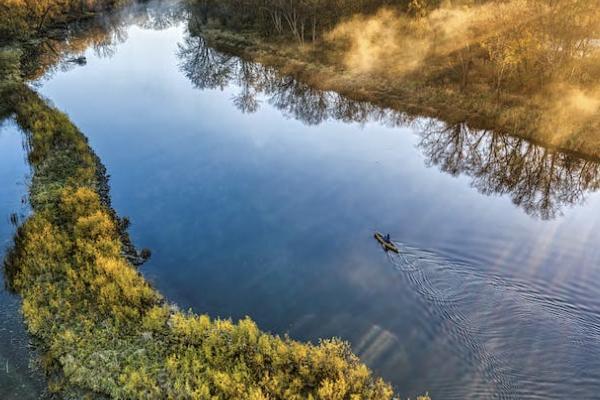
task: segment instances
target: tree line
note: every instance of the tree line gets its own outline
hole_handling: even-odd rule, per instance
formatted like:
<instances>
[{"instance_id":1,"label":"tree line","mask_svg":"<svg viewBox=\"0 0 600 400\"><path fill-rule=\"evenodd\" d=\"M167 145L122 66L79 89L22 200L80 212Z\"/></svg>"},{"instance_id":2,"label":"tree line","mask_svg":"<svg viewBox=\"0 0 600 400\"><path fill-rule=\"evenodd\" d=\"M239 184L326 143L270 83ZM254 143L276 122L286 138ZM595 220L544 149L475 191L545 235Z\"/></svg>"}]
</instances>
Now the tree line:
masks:
<instances>
[{"instance_id":1,"label":"tree line","mask_svg":"<svg viewBox=\"0 0 600 400\"><path fill-rule=\"evenodd\" d=\"M300 42L315 41L321 37L323 33L334 28L338 22L355 14L372 13L384 6L398 7L409 12L412 1L406 0L396 1L390 0L250 0L189 0L201 12L205 21L213 19L230 28L238 30L247 29L252 29L266 36L273 36L292 37Z\"/></svg>"}]
</instances>

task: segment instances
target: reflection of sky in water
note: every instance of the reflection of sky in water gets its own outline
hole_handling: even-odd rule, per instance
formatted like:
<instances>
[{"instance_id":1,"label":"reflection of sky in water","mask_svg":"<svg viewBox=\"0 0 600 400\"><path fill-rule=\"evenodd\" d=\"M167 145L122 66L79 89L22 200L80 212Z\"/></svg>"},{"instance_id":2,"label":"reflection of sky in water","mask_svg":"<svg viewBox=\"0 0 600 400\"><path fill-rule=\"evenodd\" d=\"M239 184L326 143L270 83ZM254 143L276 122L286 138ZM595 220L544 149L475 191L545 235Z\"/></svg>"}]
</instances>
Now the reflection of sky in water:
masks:
<instances>
[{"instance_id":1,"label":"reflection of sky in water","mask_svg":"<svg viewBox=\"0 0 600 400\"><path fill-rule=\"evenodd\" d=\"M474 189L466 175L455 177L425 166L428 162L417 147L419 136L407 128L389 128L372 122L362 126L331 121L310 127L294 119L286 118L263 97L255 114L241 114L231 101L239 89L231 86L221 90L195 90L179 69L175 55L183 28L152 31L131 27L128 39L111 59L98 59L89 51L87 66L54 76L40 89L83 130L112 175L113 202L119 213L131 217L134 242L153 249L153 258L142 270L167 297L183 307L217 316L239 318L249 314L265 329L303 339L338 336L352 341L355 350L379 373L394 383L405 397L427 389L436 398L527 397L531 394L588 398L600 390L600 322L598 250L600 196L589 194L585 205L563 209L565 215L549 222L529 217L506 196L484 196ZM374 228L390 233L406 247L406 259L387 259L370 238Z\"/></svg>"},{"instance_id":2,"label":"reflection of sky in water","mask_svg":"<svg viewBox=\"0 0 600 400\"><path fill-rule=\"evenodd\" d=\"M29 367L28 338L19 313L19 302L17 297L7 292L4 285L3 278L0 273L0 340L0 398L4 400L24 400L37 398L41 390L41 384L36 374L30 371ZM21 144L22 136L13 124L6 123L0 127L0 182L2 186L0 193L0 259L4 258L5 251L12 245L12 236L14 232L14 228L10 222L10 214L26 212L21 204L21 198L26 192L26 177L28 171Z\"/></svg>"}]
</instances>

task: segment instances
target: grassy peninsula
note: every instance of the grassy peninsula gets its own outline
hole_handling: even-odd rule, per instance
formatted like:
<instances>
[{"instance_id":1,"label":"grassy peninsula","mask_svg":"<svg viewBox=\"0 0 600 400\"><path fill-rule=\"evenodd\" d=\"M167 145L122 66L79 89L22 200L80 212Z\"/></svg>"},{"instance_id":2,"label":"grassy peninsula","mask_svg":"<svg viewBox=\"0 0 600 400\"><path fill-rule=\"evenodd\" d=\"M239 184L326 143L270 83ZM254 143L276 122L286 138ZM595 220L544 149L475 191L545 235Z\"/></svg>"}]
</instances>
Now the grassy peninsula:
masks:
<instances>
[{"instance_id":1,"label":"grassy peninsula","mask_svg":"<svg viewBox=\"0 0 600 400\"><path fill-rule=\"evenodd\" d=\"M334 91L356 100L369 102L418 116L435 117L451 124L466 123L469 127L522 137L544 145L593 157L600 157L600 68L600 9L595 1L583 0L444 1L428 0L405 0L391 3L383 0L303 1L292 2L255 0L187 0L191 5L190 31L205 37L211 45L273 67L318 89Z\"/></svg>"},{"instance_id":2,"label":"grassy peninsula","mask_svg":"<svg viewBox=\"0 0 600 400\"><path fill-rule=\"evenodd\" d=\"M169 398L220 399L390 399L393 391L382 380L373 378L369 370L351 352L347 344L337 340L324 340L318 345L305 344L261 332L249 318L236 323L181 311L166 302L124 257L120 231L121 221L115 217L101 194L107 185L103 169L81 133L64 114L52 107L26 86L12 86L9 98L16 121L26 134L33 174L30 192L33 214L18 230L13 248L5 261L5 272L11 287L23 297L23 312L29 331L39 340L44 366L49 374L51 391L65 393L67 398L94 394L119 399Z\"/></svg>"}]
</instances>

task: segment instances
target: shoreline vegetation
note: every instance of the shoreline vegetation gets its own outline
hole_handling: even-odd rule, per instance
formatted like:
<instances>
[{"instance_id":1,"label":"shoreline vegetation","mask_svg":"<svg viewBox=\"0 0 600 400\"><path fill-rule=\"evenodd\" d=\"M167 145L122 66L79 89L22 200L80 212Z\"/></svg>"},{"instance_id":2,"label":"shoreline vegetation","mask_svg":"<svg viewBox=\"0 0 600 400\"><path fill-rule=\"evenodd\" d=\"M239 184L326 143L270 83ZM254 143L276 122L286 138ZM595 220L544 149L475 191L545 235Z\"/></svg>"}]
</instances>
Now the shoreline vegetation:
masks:
<instances>
[{"instance_id":1,"label":"shoreline vegetation","mask_svg":"<svg viewBox=\"0 0 600 400\"><path fill-rule=\"evenodd\" d=\"M374 375L351 351L347 343L337 339L323 340L316 345L262 332L249 317L237 323L181 311L168 302L146 281L127 256L129 243L126 233L127 221L118 217L111 207L105 170L84 136L66 115L50 105L24 82L20 68L22 54L18 48L0 50L0 119L13 118L24 133L28 160L32 171L29 197L32 213L17 230L12 248L4 261L4 272L8 286L22 297L22 313L28 329L35 339L41 358L40 362L47 374L49 391L64 398L165 399L319 399L327 400L393 399L392 387ZM18 36L32 38L44 30L30 29L34 33ZM15 5L43 3L14 1Z\"/></svg>"},{"instance_id":2,"label":"shoreline vegetation","mask_svg":"<svg viewBox=\"0 0 600 400\"><path fill-rule=\"evenodd\" d=\"M261 332L248 317L238 323L180 311L165 301L124 257L119 229L120 220L114 220L98 193L105 179L84 137L64 114L49 106L30 89L22 87L11 96L18 125L26 132L33 175L30 192L33 214L17 231L14 247L5 260L5 271L11 288L23 297L23 312L29 331L39 340L43 366L50 376L49 391L75 398L91 393L117 399L146 398L349 399L391 399L393 390L381 380L373 378L369 370L351 352L347 344L336 339L323 341L318 345L305 344Z\"/></svg>"},{"instance_id":3,"label":"shoreline vegetation","mask_svg":"<svg viewBox=\"0 0 600 400\"><path fill-rule=\"evenodd\" d=\"M336 92L354 100L368 102L412 115L436 118L450 124L465 123L470 129L485 130L521 137L550 148L594 159L600 158L600 10L593 0L536 1L524 0L471 2L467 1L444 2L419 0L401 1L392 7L384 0L353 1L343 0L334 7L325 0L291 2L255 0L187 0L191 5L190 32L204 37L211 46L274 68L317 89Z\"/></svg>"}]
</instances>

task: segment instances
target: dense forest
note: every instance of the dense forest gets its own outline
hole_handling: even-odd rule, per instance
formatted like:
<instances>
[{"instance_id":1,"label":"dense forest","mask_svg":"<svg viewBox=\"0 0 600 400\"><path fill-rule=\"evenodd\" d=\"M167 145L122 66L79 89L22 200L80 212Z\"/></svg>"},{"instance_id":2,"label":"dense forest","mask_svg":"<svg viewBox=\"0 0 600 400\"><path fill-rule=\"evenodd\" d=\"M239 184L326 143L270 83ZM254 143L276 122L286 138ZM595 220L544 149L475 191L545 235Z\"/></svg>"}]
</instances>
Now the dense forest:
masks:
<instances>
[{"instance_id":1,"label":"dense forest","mask_svg":"<svg viewBox=\"0 0 600 400\"><path fill-rule=\"evenodd\" d=\"M595 0L558 0L458 1L448 2L417 0L393 2L383 0L361 1L343 0L337 1L193 0L200 29L210 36L213 28L236 32L251 41L247 48L262 56L261 61L273 60L273 52L289 61L278 60L273 63L288 70L312 69L304 75L320 88L354 93L360 99L399 104L396 108L406 109L408 104L429 114L452 122L475 121L478 128L488 128L540 140L548 144L596 155L599 142L600 68L600 8Z\"/></svg>"}]
</instances>

